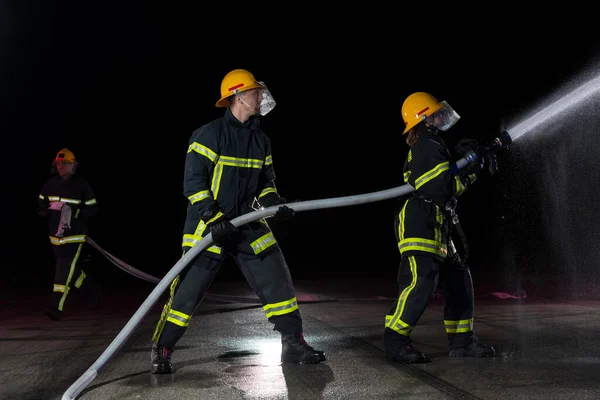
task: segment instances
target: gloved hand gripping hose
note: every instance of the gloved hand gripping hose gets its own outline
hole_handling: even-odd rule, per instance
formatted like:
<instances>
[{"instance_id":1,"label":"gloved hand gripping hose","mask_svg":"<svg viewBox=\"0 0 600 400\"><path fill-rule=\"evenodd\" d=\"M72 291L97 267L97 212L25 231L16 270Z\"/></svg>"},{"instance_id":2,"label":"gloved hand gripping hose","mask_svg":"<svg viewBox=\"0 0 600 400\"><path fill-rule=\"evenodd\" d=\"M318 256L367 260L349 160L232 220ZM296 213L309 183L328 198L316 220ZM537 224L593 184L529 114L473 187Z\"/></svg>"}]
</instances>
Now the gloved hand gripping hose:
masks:
<instances>
[{"instance_id":1,"label":"gloved hand gripping hose","mask_svg":"<svg viewBox=\"0 0 600 400\"><path fill-rule=\"evenodd\" d=\"M477 150L470 150L466 152L461 160L451 167L451 172L456 173L464 166L459 166L459 162L465 159L467 164L478 162L483 158L493 155L496 151L509 146L512 142L510 134L506 131L502 131L495 139L486 145L482 146L479 146ZM493 175L497 170L497 165L490 165L490 174ZM496 163L495 159L490 161L491 162Z\"/></svg>"},{"instance_id":2,"label":"gloved hand gripping hose","mask_svg":"<svg viewBox=\"0 0 600 400\"><path fill-rule=\"evenodd\" d=\"M506 148L512 143L512 139L507 131L502 131L498 137L497 137L491 142L489 144L478 149L477 154L479 157L483 157L502 148Z\"/></svg>"},{"instance_id":3,"label":"gloved hand gripping hose","mask_svg":"<svg viewBox=\"0 0 600 400\"><path fill-rule=\"evenodd\" d=\"M176 278L186 265L190 262L203 250L212 244L212 235L209 234L203 238L182 257L160 281L112 342L87 371L73 383L62 396L61 400L74 400L86 386L94 380L99 371L118 350L122 347L136 327L160 298L164 291L168 289L172 281ZM403 196L416 190L411 186L407 184L398 187L372 193L327 199L305 201L294 203L288 203L287 206L297 212L309 210L349 206L380 201ZM234 219L230 222L236 227L274 215L281 205L274 206L248 213ZM456 161L455 169L463 169L469 162L466 157Z\"/></svg>"}]
</instances>

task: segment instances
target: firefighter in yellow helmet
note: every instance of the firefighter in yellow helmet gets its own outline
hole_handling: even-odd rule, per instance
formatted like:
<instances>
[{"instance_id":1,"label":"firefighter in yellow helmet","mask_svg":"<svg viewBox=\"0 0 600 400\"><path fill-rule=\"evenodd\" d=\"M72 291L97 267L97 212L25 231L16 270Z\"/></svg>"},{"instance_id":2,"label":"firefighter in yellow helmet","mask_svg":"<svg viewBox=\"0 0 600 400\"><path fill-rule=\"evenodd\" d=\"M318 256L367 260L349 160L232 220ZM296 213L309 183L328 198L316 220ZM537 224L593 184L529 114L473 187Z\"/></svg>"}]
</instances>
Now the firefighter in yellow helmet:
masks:
<instances>
[{"instance_id":1,"label":"firefighter in yellow helmet","mask_svg":"<svg viewBox=\"0 0 600 400\"><path fill-rule=\"evenodd\" d=\"M399 296L385 317L384 346L386 357L394 362L407 363L428 362L429 358L412 345L410 336L439 282L445 300L444 323L449 342L449 355L456 357L486 357L495 355L495 348L480 343L474 333L474 300L471 276L465 260L458 253L451 238L451 226L459 221L456 215L456 200L476 179L481 167L479 160L459 171L454 164L451 154L439 132L449 130L460 118L451 106L444 101L439 101L429 93L419 92L407 96L402 107L402 114L405 124L406 141L410 148L404 166L404 181L416 189L398 211L395 220L395 231L401 258L398 275Z\"/></svg>"},{"instance_id":2,"label":"firefighter in yellow helmet","mask_svg":"<svg viewBox=\"0 0 600 400\"><path fill-rule=\"evenodd\" d=\"M285 363L317 363L325 361L324 353L313 348L304 341L302 321L290 273L282 252L266 220L256 221L236 228L229 221L253 210L257 202L259 207L281 206L271 220L278 222L291 218L295 212L285 205L286 201L278 192L275 182L274 161L272 155L270 138L259 128L259 116L264 116L274 108L276 102L264 83L256 80L252 73L243 69L234 69L222 79L220 97L215 106L225 108L224 115L192 131L186 156L183 183L183 193L188 202L182 245L184 254L208 234L212 234L213 244L198 255L171 284L170 295L154 333L151 355L151 372L157 374L170 374L176 371L171 361L174 346L184 334L194 313L215 276L225 255L232 256L261 301L267 319L281 335L282 341L281 361Z\"/></svg>"},{"instance_id":3,"label":"firefighter in yellow helmet","mask_svg":"<svg viewBox=\"0 0 600 400\"><path fill-rule=\"evenodd\" d=\"M38 215L47 219L48 234L53 250L56 263L53 293L50 306L43 311L52 320L60 320L68 298L73 288L79 289L87 294L90 307L96 306L101 286L81 268L82 247L86 240L88 217L94 216L98 212L98 207L95 194L88 182L76 173L77 162L72 151L66 148L59 150L52 164L55 172L43 185L38 198Z\"/></svg>"}]
</instances>

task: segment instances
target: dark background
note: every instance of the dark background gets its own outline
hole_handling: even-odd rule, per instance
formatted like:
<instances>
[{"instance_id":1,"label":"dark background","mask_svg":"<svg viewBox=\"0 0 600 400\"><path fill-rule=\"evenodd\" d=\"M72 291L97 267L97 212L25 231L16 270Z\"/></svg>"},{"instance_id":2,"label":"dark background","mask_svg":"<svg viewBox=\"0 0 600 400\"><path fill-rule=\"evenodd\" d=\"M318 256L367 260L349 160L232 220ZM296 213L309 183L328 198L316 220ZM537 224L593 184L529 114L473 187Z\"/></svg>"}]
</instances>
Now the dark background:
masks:
<instances>
[{"instance_id":1,"label":"dark background","mask_svg":"<svg viewBox=\"0 0 600 400\"><path fill-rule=\"evenodd\" d=\"M108 252L136 268L160 278L179 260L186 201L182 193L183 166L189 137L194 129L224 113L215 107L222 77L233 68L246 68L266 83L278 104L260 123L271 139L279 192L290 201L319 199L367 193L403 185L402 168L407 153L400 110L405 97L416 91L426 91L450 103L462 118L445 137L450 144L465 136L488 141L543 106L548 98L561 98L561 88L584 71L593 71L598 62L598 35L564 27L564 23L524 17L493 24L490 18L468 18L445 25L429 20L395 16L385 10L348 10L352 15L273 10L271 19L258 10L233 12L188 6L117 5L109 3L1 1L0 16L2 39L2 125L4 156L3 227L0 278L9 285L50 287L53 274L53 259L44 221L36 215L37 197L56 153L65 146L76 154L80 172L94 188L101 211L90 223L89 236ZM471 267L475 281L492 289L512 291L521 286L558 293L562 278L576 276L580 284L597 282L594 258L582 256L597 246L589 237L589 218L569 219L571 215L595 215L589 199L598 197L589 186L570 188L579 205L567 212L549 201L548 191L560 194L566 183L583 185L591 170L585 164L597 158L596 146L583 143L574 150L581 169L575 173L570 159L556 156L566 129L573 136L583 131L580 116L571 127L562 119L552 125L553 135L500 152L501 173L485 177L461 199L459 214L471 246ZM295 279L317 279L325 277L380 277L395 279L399 258L392 222L399 199L342 208L301 212L287 224L273 227ZM144 285L114 266L88 245L88 264L106 285ZM557 246L557 224L568 219L573 225L558 236L587 234L585 244L566 251L585 258L575 261ZM217 279L243 279L231 260L225 263ZM586 121L588 136L595 140L595 124ZM554 168L567 164L557 184ZM592 108L586 118L598 113Z\"/></svg>"}]
</instances>

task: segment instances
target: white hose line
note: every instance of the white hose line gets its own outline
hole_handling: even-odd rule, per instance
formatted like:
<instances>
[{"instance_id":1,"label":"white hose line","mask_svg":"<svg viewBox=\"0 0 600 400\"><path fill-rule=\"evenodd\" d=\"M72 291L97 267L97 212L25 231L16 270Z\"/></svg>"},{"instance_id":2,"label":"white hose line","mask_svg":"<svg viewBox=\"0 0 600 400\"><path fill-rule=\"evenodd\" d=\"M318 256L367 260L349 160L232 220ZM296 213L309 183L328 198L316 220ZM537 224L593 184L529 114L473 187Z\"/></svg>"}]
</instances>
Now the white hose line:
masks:
<instances>
[{"instance_id":1,"label":"white hose line","mask_svg":"<svg viewBox=\"0 0 600 400\"><path fill-rule=\"evenodd\" d=\"M182 257L160 281L132 317L107 348L79 379L72 384L62 396L62 400L74 400L81 392L97 375L99 370L123 345L137 326L171 283L180 273L186 265L190 262L203 250L212 244L212 235L210 234L203 238ZM411 193L416 189L406 183L403 186L371 193L326 199L306 201L285 204L296 212L310 210L341 207L374 202L395 198ZM245 214L232 220L231 223L236 227L274 215L281 206L274 206ZM464 157L455 163L458 169L462 169L468 162Z\"/></svg>"}]
</instances>

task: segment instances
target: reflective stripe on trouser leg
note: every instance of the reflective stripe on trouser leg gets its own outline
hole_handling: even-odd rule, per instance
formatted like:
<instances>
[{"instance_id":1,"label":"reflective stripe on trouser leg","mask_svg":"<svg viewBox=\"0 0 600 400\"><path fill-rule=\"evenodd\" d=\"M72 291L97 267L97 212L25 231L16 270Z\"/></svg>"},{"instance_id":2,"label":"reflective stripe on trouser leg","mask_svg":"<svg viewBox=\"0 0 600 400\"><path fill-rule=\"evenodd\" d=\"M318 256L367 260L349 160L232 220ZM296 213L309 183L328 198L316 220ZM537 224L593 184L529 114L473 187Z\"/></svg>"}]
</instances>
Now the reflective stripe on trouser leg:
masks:
<instances>
[{"instance_id":1,"label":"reflective stripe on trouser leg","mask_svg":"<svg viewBox=\"0 0 600 400\"><path fill-rule=\"evenodd\" d=\"M161 317L157 325L153 336L153 340L169 348L173 348L186 331L192 316L201 302L205 293L215 277L222 259L214 255L206 255L206 253L201 253L195 260L191 262L173 282L170 289L170 297L162 312Z\"/></svg>"},{"instance_id":2,"label":"reflective stripe on trouser leg","mask_svg":"<svg viewBox=\"0 0 600 400\"><path fill-rule=\"evenodd\" d=\"M445 301L444 314L444 322L447 334L463 334L473 332L474 312L474 292L472 280L470 272L467 266L454 263L445 263L440 273L443 292Z\"/></svg>"},{"instance_id":3,"label":"reflective stripe on trouser leg","mask_svg":"<svg viewBox=\"0 0 600 400\"><path fill-rule=\"evenodd\" d=\"M415 255L417 256L402 257L398 273L397 279L399 290L399 295L395 304L390 310L385 318L385 327L389 328L404 336L409 336L425 309L431 296L435 290L437 284L439 263L437 260L429 256Z\"/></svg>"},{"instance_id":4,"label":"reflective stripe on trouser leg","mask_svg":"<svg viewBox=\"0 0 600 400\"><path fill-rule=\"evenodd\" d=\"M278 245L274 245L263 253L257 255L238 252L235 257L240 269L259 298L264 309L266 318L274 325L274 329L284 334L302 332L302 322L299 311L294 288L288 266Z\"/></svg>"},{"instance_id":5,"label":"reflective stripe on trouser leg","mask_svg":"<svg viewBox=\"0 0 600 400\"><path fill-rule=\"evenodd\" d=\"M152 339L155 342L157 342L164 329L165 324L168 317L169 312L171 309L173 299L177 286L179 282L179 275L171 283L169 293L169 298L167 302L163 307L163 312L162 310L161 316L154 331Z\"/></svg>"},{"instance_id":6,"label":"reflective stripe on trouser leg","mask_svg":"<svg viewBox=\"0 0 600 400\"><path fill-rule=\"evenodd\" d=\"M61 246L60 250L56 249L55 251L56 261L56 267L53 292L53 304L56 309L63 312L64 305L69 294L72 285L72 281L80 277L81 270L79 266L80 264L80 256L83 243L77 243L75 244L66 244Z\"/></svg>"},{"instance_id":7,"label":"reflective stripe on trouser leg","mask_svg":"<svg viewBox=\"0 0 600 400\"><path fill-rule=\"evenodd\" d=\"M76 288L80 289L85 281L87 276L83 270L81 270L79 276L74 285Z\"/></svg>"}]
</instances>

